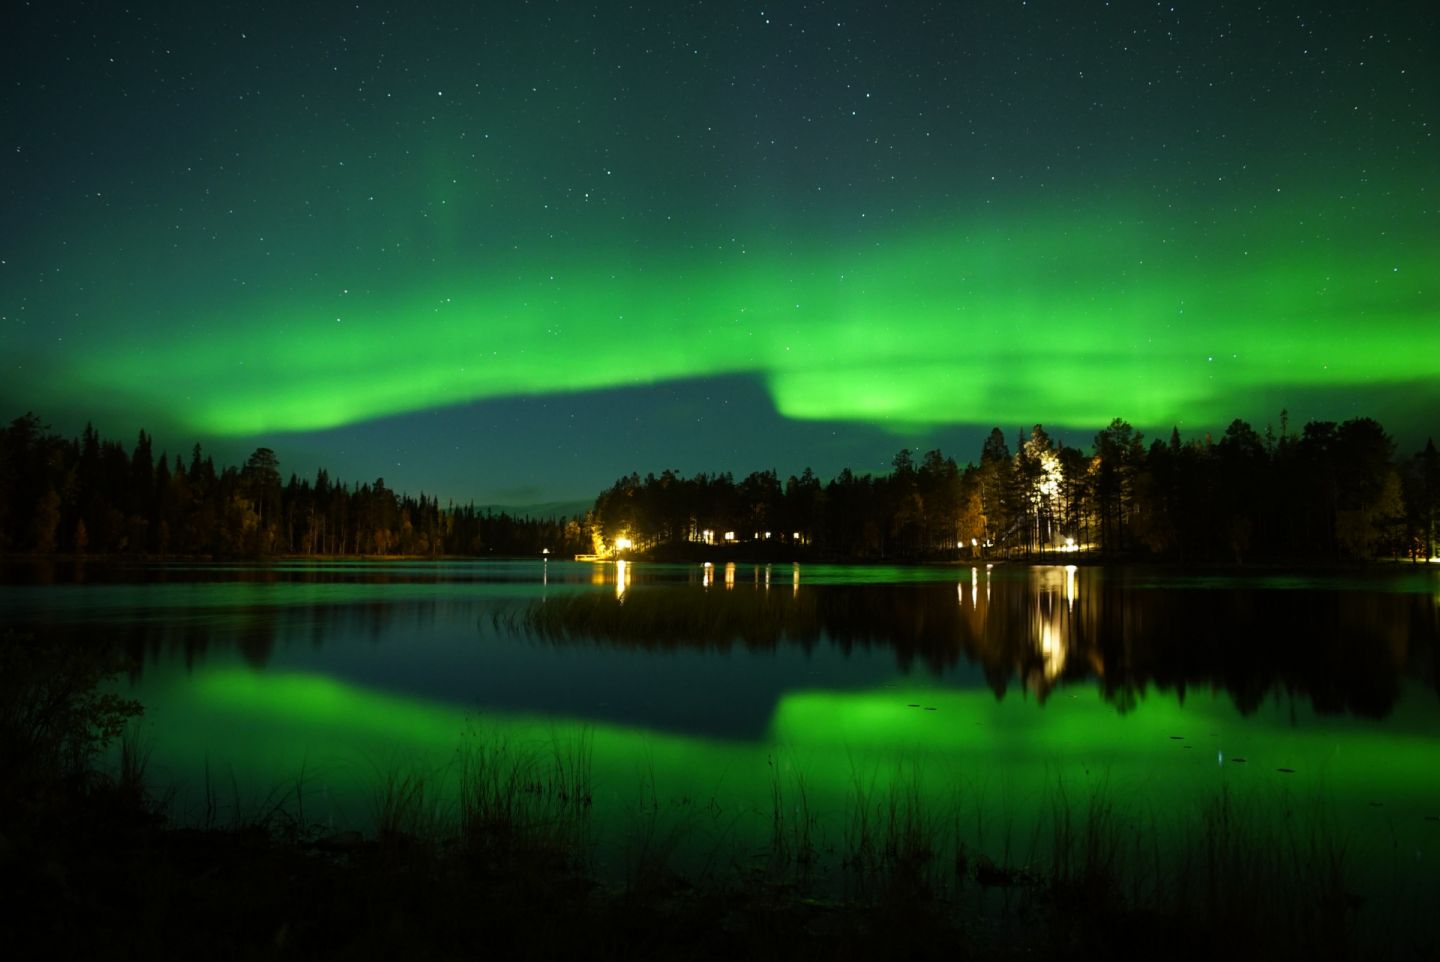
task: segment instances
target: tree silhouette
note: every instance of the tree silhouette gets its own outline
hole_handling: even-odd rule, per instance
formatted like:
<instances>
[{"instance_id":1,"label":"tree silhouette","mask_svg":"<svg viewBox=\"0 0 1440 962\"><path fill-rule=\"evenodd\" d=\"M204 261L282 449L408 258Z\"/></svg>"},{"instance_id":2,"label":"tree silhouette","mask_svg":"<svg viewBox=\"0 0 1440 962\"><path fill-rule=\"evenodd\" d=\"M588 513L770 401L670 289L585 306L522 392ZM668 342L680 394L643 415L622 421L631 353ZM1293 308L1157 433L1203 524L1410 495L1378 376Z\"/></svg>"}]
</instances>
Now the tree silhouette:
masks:
<instances>
[{"instance_id":1,"label":"tree silhouette","mask_svg":"<svg viewBox=\"0 0 1440 962\"><path fill-rule=\"evenodd\" d=\"M1145 450L1140 433L1120 418L1096 434L1091 453L1055 442L1041 424L1022 434L1013 454L998 427L985 438L977 465L960 466L940 450L897 452L888 475L858 475L846 467L824 485L810 468L781 482L775 470L754 471L738 483L731 474L630 473L600 493L584 519L524 519L392 491L382 478L349 487L321 468L312 480L292 476L282 484L277 452L259 447L241 467L220 467L196 444L185 459L154 455L152 438L141 430L132 450L101 437L90 424L72 441L54 436L32 412L0 429L0 551L244 558L271 555L537 555L546 548L554 557L612 547L620 536L657 557L725 546L764 554L858 560L1037 556L1058 550L1198 560L1424 558L1434 554L1440 513L1440 456L1433 443L1397 465L1393 440L1374 419L1308 423L1294 436L1283 413L1280 434L1262 437L1245 420L1233 420L1219 441L1181 439L1177 429Z\"/></svg>"}]
</instances>

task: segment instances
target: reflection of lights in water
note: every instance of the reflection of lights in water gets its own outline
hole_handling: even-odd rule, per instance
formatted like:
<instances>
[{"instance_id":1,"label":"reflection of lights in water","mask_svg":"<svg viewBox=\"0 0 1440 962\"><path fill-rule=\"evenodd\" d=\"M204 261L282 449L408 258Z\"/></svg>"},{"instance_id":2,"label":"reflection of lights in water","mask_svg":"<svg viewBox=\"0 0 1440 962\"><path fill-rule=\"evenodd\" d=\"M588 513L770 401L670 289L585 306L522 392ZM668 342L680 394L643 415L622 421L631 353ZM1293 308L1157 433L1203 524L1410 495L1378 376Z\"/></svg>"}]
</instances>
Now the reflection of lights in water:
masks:
<instances>
[{"instance_id":1,"label":"reflection of lights in water","mask_svg":"<svg viewBox=\"0 0 1440 962\"><path fill-rule=\"evenodd\" d=\"M1048 681L1053 681L1063 670L1066 658L1066 647L1058 626L1048 620L1042 621L1039 644L1043 662L1044 677Z\"/></svg>"},{"instance_id":2,"label":"reflection of lights in water","mask_svg":"<svg viewBox=\"0 0 1440 962\"><path fill-rule=\"evenodd\" d=\"M616 599L622 599L626 590L629 574L628 563L624 560L618 560L616 563Z\"/></svg>"},{"instance_id":3,"label":"reflection of lights in water","mask_svg":"<svg viewBox=\"0 0 1440 962\"><path fill-rule=\"evenodd\" d=\"M702 587L708 587L713 584L714 576L714 571L713 564L707 561L703 564Z\"/></svg>"},{"instance_id":4,"label":"reflection of lights in water","mask_svg":"<svg viewBox=\"0 0 1440 962\"><path fill-rule=\"evenodd\" d=\"M964 599L963 582L959 582L957 585L957 597L959 605L962 609L964 606Z\"/></svg>"},{"instance_id":5,"label":"reflection of lights in water","mask_svg":"<svg viewBox=\"0 0 1440 962\"><path fill-rule=\"evenodd\" d=\"M793 564L792 595L798 595L798 590L800 583L800 566L798 562Z\"/></svg>"},{"instance_id":6,"label":"reflection of lights in water","mask_svg":"<svg viewBox=\"0 0 1440 962\"><path fill-rule=\"evenodd\" d=\"M735 583L736 565L734 562L728 562L725 567L725 585L727 589L732 589Z\"/></svg>"},{"instance_id":7,"label":"reflection of lights in water","mask_svg":"<svg viewBox=\"0 0 1440 962\"><path fill-rule=\"evenodd\" d=\"M1032 591L1030 605L1031 639L1039 658L1038 670L1027 671L1026 684L1034 690L1045 691L1063 673L1067 660L1073 607L1076 591L1077 567L1070 565L1062 568L1057 566L1030 569ZM1061 605L1062 592L1067 604Z\"/></svg>"},{"instance_id":8,"label":"reflection of lights in water","mask_svg":"<svg viewBox=\"0 0 1440 962\"><path fill-rule=\"evenodd\" d=\"M767 564L764 570L764 584L767 591L771 585L772 566Z\"/></svg>"}]
</instances>

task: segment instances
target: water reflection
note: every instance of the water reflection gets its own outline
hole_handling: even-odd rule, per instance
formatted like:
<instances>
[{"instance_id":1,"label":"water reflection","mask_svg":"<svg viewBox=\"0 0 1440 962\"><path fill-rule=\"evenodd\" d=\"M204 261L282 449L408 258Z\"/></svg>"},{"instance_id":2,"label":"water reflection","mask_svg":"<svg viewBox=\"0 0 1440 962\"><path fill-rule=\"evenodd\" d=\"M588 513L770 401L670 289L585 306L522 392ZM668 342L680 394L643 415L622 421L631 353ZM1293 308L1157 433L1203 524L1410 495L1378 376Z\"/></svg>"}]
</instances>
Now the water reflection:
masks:
<instances>
[{"instance_id":1,"label":"water reflection","mask_svg":"<svg viewBox=\"0 0 1440 962\"><path fill-rule=\"evenodd\" d=\"M1046 568L1038 571L1038 576L1032 580L1032 635L1035 639L1040 660L1038 673L1032 669L1026 680L1028 687L1037 692L1047 691L1061 675L1065 666L1068 641L1072 634L1069 616L1071 612L1070 606L1061 604L1062 599L1073 597L1075 571Z\"/></svg>"},{"instance_id":2,"label":"water reflection","mask_svg":"<svg viewBox=\"0 0 1440 962\"><path fill-rule=\"evenodd\" d=\"M1274 691L1306 696L1321 711L1384 717L1398 701L1403 676L1418 677L1440 690L1436 667L1437 612L1428 594L1294 589L1161 590L1104 569L1069 566L986 569L982 592L978 566L952 582L900 585L818 584L799 594L797 567L791 595L773 595L765 581L737 590L732 563L725 571L726 592L716 595L662 582L639 585L628 594L623 608L604 596L578 594L534 604L507 624L513 632L565 644L602 644L646 649L765 650L782 646L891 649L900 667L943 675L968 665L977 666L998 698L1017 684L1043 702L1060 684L1097 681L1105 697L1124 711L1153 687L1184 693L1195 685L1228 691L1240 710L1252 713Z\"/></svg>"},{"instance_id":3,"label":"water reflection","mask_svg":"<svg viewBox=\"0 0 1440 962\"><path fill-rule=\"evenodd\" d=\"M1320 578L1195 574L1086 567L988 567L983 567L893 569L804 567L791 565L791 592L773 591L774 566L723 562L724 591L709 591L720 579L713 565L583 564L539 561L475 565L174 566L142 569L95 565L57 576L51 571L0 587L0 605L10 626L88 638L98 629L123 641L142 663L175 653L189 667L210 647L234 651L255 667L266 666L280 646L392 645L460 630L568 646L648 650L827 652L833 665L860 650L892 660L901 669L985 684L1000 698L1017 689L1043 703L1062 685L1097 686L1109 702L1125 711L1153 687L1183 694L1193 686L1225 691L1247 713L1277 694L1310 700L1319 711L1383 717L1397 704L1407 677L1440 692L1440 597L1433 568Z\"/></svg>"}]
</instances>

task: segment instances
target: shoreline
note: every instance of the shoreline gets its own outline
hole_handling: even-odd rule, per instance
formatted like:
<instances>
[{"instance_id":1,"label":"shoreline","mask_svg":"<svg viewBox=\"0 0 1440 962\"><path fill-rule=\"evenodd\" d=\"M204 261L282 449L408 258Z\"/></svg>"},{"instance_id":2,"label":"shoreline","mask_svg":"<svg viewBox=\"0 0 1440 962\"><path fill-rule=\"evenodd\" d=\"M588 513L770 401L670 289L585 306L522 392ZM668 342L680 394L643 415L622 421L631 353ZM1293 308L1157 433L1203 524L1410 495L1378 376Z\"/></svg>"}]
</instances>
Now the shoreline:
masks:
<instances>
[{"instance_id":1,"label":"shoreline","mask_svg":"<svg viewBox=\"0 0 1440 962\"><path fill-rule=\"evenodd\" d=\"M559 556L503 554L485 555L317 555L287 554L258 557L185 555L77 554L0 553L0 565L91 564L121 567L190 566L261 567L302 563L375 565L406 563L443 563L537 561L611 565L618 560L643 564L686 565L711 563L824 565L860 568L875 567L1033 567L1068 566L1139 570L1148 569L1202 572L1350 572L1413 568L1421 571L1431 564L1440 565L1440 559L1383 558L1364 560L1336 560L1264 559L1238 564L1215 560L1199 561L1059 552L1024 557L853 559L819 553L802 555L775 552L755 553L715 547L704 551L666 553L659 556L643 552L628 552L624 558L572 558Z\"/></svg>"}]
</instances>

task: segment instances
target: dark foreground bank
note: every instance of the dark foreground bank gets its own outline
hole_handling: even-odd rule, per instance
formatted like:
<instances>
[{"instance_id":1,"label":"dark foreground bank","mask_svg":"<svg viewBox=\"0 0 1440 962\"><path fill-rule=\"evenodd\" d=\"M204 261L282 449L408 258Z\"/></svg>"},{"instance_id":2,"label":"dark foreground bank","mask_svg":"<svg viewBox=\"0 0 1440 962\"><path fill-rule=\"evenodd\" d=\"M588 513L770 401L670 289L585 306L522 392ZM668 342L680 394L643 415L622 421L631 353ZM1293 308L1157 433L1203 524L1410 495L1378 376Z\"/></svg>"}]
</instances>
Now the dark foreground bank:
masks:
<instances>
[{"instance_id":1,"label":"dark foreground bank","mask_svg":"<svg viewBox=\"0 0 1440 962\"><path fill-rule=\"evenodd\" d=\"M374 958L793 959L1135 958L1159 953L1174 959L1433 957L1433 945L1357 946L1352 925L1358 905L1339 885L1281 895L1286 911L1273 915L1276 893L1195 891L1196 904L1183 906L1132 900L1128 879L1106 873L1100 851L1070 872L1038 875L979 860L953 866L955 885L942 892L924 883L929 873L898 859L872 889L849 898L818 898L792 873L763 869L695 882L661 871L612 885L599 885L563 852L518 842L405 835L305 837L283 821L204 831L173 828L110 784L67 801L39 831L4 839L1 897L9 915L7 941L26 948L17 958L194 959ZM1238 876L1210 881L1243 885L1256 881Z\"/></svg>"},{"instance_id":2,"label":"dark foreground bank","mask_svg":"<svg viewBox=\"0 0 1440 962\"><path fill-rule=\"evenodd\" d=\"M698 872L672 859L677 840L640 819L609 846L622 852L620 871L599 869L590 832L590 772L586 751L535 764L481 744L461 761L459 800L437 818L430 785L403 773L377 776L373 825L363 833L323 831L305 818L303 790L249 812L213 800L226 789L207 786L205 810L177 821L145 772L145 755L131 725L142 706L112 693L108 683L125 666L112 646L68 644L9 633L0 637L0 887L6 958L48 959L519 958L652 959L812 958L839 959L1179 958L1435 958L1437 923L1409 889L1381 895L1358 888L1345 842L1307 816L1269 818L1219 797L1180 833L1181 843L1162 854L1161 836L1108 797L1058 798L1025 855L978 848L957 837L947 813L931 811L903 782L853 802L842 838L820 841L799 782L776 782L769 844L722 853Z\"/></svg>"}]
</instances>

